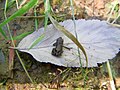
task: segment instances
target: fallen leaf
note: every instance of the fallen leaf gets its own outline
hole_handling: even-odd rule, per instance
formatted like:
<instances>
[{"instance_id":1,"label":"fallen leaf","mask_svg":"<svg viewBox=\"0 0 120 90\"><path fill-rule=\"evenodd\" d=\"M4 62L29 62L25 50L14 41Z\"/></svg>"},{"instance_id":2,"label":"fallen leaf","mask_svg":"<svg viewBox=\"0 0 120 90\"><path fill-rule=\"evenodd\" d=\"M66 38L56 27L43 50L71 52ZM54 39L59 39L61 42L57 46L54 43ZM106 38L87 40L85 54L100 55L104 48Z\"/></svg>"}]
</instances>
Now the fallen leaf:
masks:
<instances>
[{"instance_id":1,"label":"fallen leaf","mask_svg":"<svg viewBox=\"0 0 120 90\"><path fill-rule=\"evenodd\" d=\"M42 62L50 63L61 66L70 67L80 67L80 62L78 57L78 53L77 46L67 37L61 32L57 30L56 29L51 23L49 26L48 24L46 31L44 31L44 28L40 28L39 30L34 32L26 37L21 41L16 49L17 49L23 52L26 52L32 55L37 61ZM82 19L80 20L76 20L76 29L78 36L78 41L81 43L85 50L87 54L88 60L88 67L97 67L97 63L101 63L105 62L109 59L111 59L119 52L120 44L120 29L107 24L107 22L106 21L94 20L86 20ZM51 54L52 49L55 48L53 45L59 37L62 37L64 40L64 46L72 49L69 50L63 47L63 52L61 57L56 57ZM74 25L72 20L65 20L64 22L60 22L61 25L65 27L64 28L74 35L75 35L74 30ZM32 44L39 36L43 34L44 32L45 36L37 45L35 45L32 49L28 50L29 48ZM81 63L83 67L86 67L86 63L84 55L81 50L80 52L81 58Z\"/></svg>"}]
</instances>

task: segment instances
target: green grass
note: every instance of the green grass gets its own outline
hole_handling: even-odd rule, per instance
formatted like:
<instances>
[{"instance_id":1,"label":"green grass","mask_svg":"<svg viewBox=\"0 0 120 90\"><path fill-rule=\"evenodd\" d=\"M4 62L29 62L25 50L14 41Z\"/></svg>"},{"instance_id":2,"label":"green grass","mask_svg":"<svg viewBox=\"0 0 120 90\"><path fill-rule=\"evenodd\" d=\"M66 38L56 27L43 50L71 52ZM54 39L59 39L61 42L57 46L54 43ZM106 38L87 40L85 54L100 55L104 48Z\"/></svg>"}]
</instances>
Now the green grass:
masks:
<instances>
[{"instance_id":1,"label":"green grass","mask_svg":"<svg viewBox=\"0 0 120 90\"><path fill-rule=\"evenodd\" d=\"M18 10L4 21L0 24L0 31L2 35L3 35L6 40L7 38L7 36L5 32L2 28L2 27L17 17L22 15L35 5L37 2L37 0L30 0L30 2L29 2L21 8ZM6 11L8 4L6 3L4 12L6 12ZM7 1L8 0L6 0L6 1Z\"/></svg>"},{"instance_id":2,"label":"green grass","mask_svg":"<svg viewBox=\"0 0 120 90\"><path fill-rule=\"evenodd\" d=\"M7 18L6 12L7 14L7 9L9 9L8 6L8 0L6 0L5 4L4 13L5 19L0 25L0 31L2 35L3 35L5 39L11 40L14 47L15 47L14 40L15 39L21 38L25 36L26 35L28 35L28 33L24 33L19 36L13 38L10 30L9 25L8 23L17 17L22 15L35 5L37 2L37 0L32 0L28 3L13 14L9 17ZM28 77L32 83L34 83L32 79L27 71L23 62L22 61L22 60L19 55L17 50L15 50L16 53L25 71ZM5 33L3 29L2 31L2 27L5 25L7 25L8 30L10 37L10 39L8 38L6 33Z\"/></svg>"}]
</instances>

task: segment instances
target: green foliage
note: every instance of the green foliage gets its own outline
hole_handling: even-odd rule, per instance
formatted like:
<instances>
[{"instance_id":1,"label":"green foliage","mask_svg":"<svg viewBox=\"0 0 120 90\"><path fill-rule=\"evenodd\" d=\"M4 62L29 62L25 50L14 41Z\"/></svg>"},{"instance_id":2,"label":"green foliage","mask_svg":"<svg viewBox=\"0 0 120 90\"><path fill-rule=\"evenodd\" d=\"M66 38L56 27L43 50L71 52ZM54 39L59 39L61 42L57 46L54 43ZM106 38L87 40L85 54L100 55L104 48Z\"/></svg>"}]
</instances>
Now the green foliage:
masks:
<instances>
[{"instance_id":1,"label":"green foliage","mask_svg":"<svg viewBox=\"0 0 120 90\"><path fill-rule=\"evenodd\" d=\"M118 19L119 15L119 2L120 1L116 0L112 2L107 6L111 9L108 19L107 17L107 21L109 22L111 17L114 16L113 14L114 12L115 16L117 16L117 17L116 21ZM113 23L113 22L112 21L112 23Z\"/></svg>"},{"instance_id":2,"label":"green foliage","mask_svg":"<svg viewBox=\"0 0 120 90\"><path fill-rule=\"evenodd\" d=\"M36 4L38 0L30 0L30 2L29 2L24 6L17 11L7 19L3 22L0 24L0 32L4 37L5 38L7 39L6 34L2 29L2 26L6 25L8 23L12 20L16 18L17 17L22 15L26 12Z\"/></svg>"},{"instance_id":3,"label":"green foliage","mask_svg":"<svg viewBox=\"0 0 120 90\"><path fill-rule=\"evenodd\" d=\"M34 31L29 31L31 32L25 32L17 36L13 37L13 40L18 40L23 38L28 35L32 33Z\"/></svg>"},{"instance_id":4,"label":"green foliage","mask_svg":"<svg viewBox=\"0 0 120 90\"><path fill-rule=\"evenodd\" d=\"M10 0L7 5L6 10L6 11L11 7L12 7L13 4L15 4L15 0Z\"/></svg>"},{"instance_id":5,"label":"green foliage","mask_svg":"<svg viewBox=\"0 0 120 90\"><path fill-rule=\"evenodd\" d=\"M37 44L44 38L44 34L41 35L41 36L37 38L29 48L30 50L32 48Z\"/></svg>"},{"instance_id":6,"label":"green foliage","mask_svg":"<svg viewBox=\"0 0 120 90\"><path fill-rule=\"evenodd\" d=\"M48 13L50 13L51 8L49 0L44 0L45 13L44 11L45 15L44 28L44 30L46 30L48 22ZM41 35L41 36L36 39L30 47L29 49L30 49L40 42L44 37L44 34Z\"/></svg>"},{"instance_id":7,"label":"green foliage","mask_svg":"<svg viewBox=\"0 0 120 90\"><path fill-rule=\"evenodd\" d=\"M44 0L44 1L45 13L44 11L45 15L45 20L44 25L46 31L48 20L48 13L50 13L51 9L50 3L49 0Z\"/></svg>"},{"instance_id":8,"label":"green foliage","mask_svg":"<svg viewBox=\"0 0 120 90\"><path fill-rule=\"evenodd\" d=\"M6 40L7 38L6 34L1 27L0 28L0 32L3 36Z\"/></svg>"}]
</instances>

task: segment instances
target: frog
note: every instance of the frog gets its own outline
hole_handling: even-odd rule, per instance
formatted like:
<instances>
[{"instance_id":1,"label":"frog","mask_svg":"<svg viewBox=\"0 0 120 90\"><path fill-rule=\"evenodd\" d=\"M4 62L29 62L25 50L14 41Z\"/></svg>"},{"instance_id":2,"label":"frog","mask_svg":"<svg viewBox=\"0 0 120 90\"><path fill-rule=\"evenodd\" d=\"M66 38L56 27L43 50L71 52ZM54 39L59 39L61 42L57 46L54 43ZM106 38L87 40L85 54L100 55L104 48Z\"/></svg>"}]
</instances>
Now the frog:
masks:
<instances>
[{"instance_id":1,"label":"frog","mask_svg":"<svg viewBox=\"0 0 120 90\"><path fill-rule=\"evenodd\" d=\"M59 37L53 45L54 46L56 47L54 48L53 48L51 53L53 56L60 57L62 55L63 51L63 45L64 39L63 41L62 37Z\"/></svg>"}]
</instances>

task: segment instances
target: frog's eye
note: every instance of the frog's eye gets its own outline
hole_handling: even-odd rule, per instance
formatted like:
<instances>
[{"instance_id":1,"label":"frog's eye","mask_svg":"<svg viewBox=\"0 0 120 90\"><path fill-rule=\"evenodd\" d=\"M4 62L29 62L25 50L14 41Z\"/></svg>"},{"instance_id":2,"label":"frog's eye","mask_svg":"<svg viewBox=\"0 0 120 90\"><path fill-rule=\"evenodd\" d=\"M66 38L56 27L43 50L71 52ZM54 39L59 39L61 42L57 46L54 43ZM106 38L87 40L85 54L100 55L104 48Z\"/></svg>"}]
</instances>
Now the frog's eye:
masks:
<instances>
[{"instance_id":1,"label":"frog's eye","mask_svg":"<svg viewBox=\"0 0 120 90\"><path fill-rule=\"evenodd\" d=\"M58 43L54 43L53 46L56 46L57 44Z\"/></svg>"}]
</instances>

